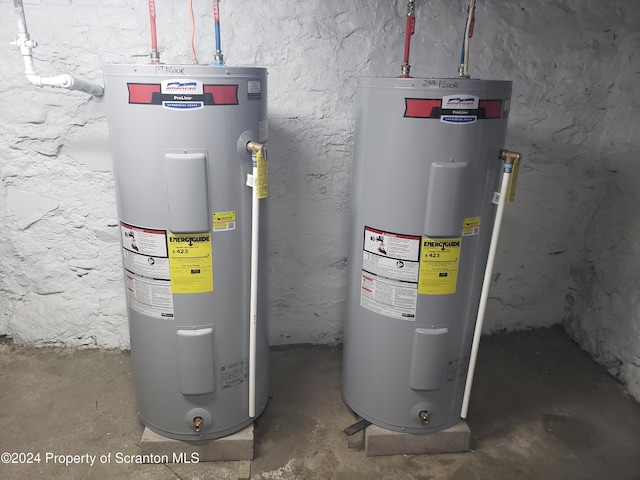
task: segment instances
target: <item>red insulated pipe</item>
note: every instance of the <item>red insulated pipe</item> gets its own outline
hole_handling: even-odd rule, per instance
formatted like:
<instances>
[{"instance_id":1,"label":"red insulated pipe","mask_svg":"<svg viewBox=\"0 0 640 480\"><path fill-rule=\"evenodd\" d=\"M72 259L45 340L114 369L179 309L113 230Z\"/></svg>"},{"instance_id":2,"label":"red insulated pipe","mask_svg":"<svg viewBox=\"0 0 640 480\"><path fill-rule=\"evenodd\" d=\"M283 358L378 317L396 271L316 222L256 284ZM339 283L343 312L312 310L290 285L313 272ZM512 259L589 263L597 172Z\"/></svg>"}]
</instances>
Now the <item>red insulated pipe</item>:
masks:
<instances>
[{"instance_id":1,"label":"red insulated pipe","mask_svg":"<svg viewBox=\"0 0 640 480\"><path fill-rule=\"evenodd\" d=\"M159 56L157 48L156 18L155 0L148 0L150 16L151 40L151 53L150 55L151 59L151 63L159 63Z\"/></svg>"},{"instance_id":2,"label":"red insulated pipe","mask_svg":"<svg viewBox=\"0 0 640 480\"><path fill-rule=\"evenodd\" d=\"M410 45L411 37L415 32L415 16L407 16L406 32L405 37L404 59L404 63L407 64L409 63Z\"/></svg>"},{"instance_id":3,"label":"red insulated pipe","mask_svg":"<svg viewBox=\"0 0 640 480\"><path fill-rule=\"evenodd\" d=\"M407 7L407 13L406 30L405 37L404 60L402 66L402 72L401 77L405 78L409 78L410 67L409 63L410 47L411 36L415 33L415 0L409 0Z\"/></svg>"}]
</instances>

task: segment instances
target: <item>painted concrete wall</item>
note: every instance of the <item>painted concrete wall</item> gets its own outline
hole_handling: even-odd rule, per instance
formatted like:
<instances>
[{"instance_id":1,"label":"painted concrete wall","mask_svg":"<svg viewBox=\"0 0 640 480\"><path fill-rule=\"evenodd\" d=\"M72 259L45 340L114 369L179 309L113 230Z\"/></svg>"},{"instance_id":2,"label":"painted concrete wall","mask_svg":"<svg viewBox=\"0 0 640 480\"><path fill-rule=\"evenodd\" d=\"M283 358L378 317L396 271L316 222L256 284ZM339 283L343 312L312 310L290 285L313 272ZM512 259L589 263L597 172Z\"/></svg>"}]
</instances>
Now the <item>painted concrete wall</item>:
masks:
<instances>
[{"instance_id":1,"label":"painted concrete wall","mask_svg":"<svg viewBox=\"0 0 640 480\"><path fill-rule=\"evenodd\" d=\"M638 92L640 7L636 1L529 0L520 2L480 1L472 46L470 74L479 78L515 81L507 146L522 152L525 160L520 176L517 201L507 208L485 330L491 332L551 325L563 321L578 341L625 381L640 399L639 279L635 273L638 223L634 219L638 173L632 157L638 150ZM269 70L271 190L270 305L272 343L335 343L341 340L345 285L354 90L358 75L398 76L403 48L405 1L354 0L260 1L227 2L221 1L224 56L230 65L266 66ZM0 332L26 344L116 347L129 347L113 186L104 101L73 92L35 88L24 79L19 51L8 44L17 34L11 1L0 0L0 207ZM102 63L146 62L149 49L148 9L144 0L26 0L29 32L39 45L34 53L39 74L69 71L100 83ZM418 1L416 34L413 38L411 63L414 76L455 77L467 1ZM157 0L159 43L164 63L191 61L186 1ZM211 62L214 53L211 3L195 0L196 46L201 62Z\"/></svg>"}]
</instances>

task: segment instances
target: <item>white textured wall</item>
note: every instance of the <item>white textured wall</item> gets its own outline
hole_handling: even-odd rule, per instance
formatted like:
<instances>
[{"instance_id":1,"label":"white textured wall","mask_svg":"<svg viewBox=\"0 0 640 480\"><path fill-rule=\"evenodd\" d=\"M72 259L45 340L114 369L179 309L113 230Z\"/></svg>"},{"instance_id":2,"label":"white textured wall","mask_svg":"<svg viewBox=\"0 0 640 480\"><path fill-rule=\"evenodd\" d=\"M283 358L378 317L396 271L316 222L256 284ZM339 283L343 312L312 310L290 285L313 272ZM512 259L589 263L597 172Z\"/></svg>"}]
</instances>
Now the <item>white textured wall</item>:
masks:
<instances>
[{"instance_id":1,"label":"white textured wall","mask_svg":"<svg viewBox=\"0 0 640 480\"><path fill-rule=\"evenodd\" d=\"M618 10L608 8L612 15L602 23L601 28L614 36L602 56L601 82L605 87L607 95L596 100L597 126L585 142L591 165L586 171L588 179L580 188L589 194L583 201L581 220L584 227L573 248L569 287L566 304L565 328L585 350L627 385L627 390L640 401L640 166L637 159L640 148L640 8L640 2L628 2Z\"/></svg>"},{"instance_id":2,"label":"white textured wall","mask_svg":"<svg viewBox=\"0 0 640 480\"><path fill-rule=\"evenodd\" d=\"M488 332L556 324L566 315L566 324L583 345L609 365L640 395L638 367L640 360L638 274L638 222L634 220L639 175L632 156L638 152L638 91L640 7L636 0L533 0L514 2L488 0L479 2L470 71L474 77L515 81L507 147L521 151L525 159L516 202L507 209L486 326ZM406 2L373 0L221 1L223 49L229 65L265 66L269 69L271 214L270 279L272 343L340 342L345 285L348 211L355 79L361 75L398 75L401 62ZM17 36L12 2L0 0L0 267L0 332L25 343L128 347L128 340L104 102L79 93L32 88L23 77L20 53L8 43ZM40 43L34 54L40 74L69 70L100 83L102 63L145 62L149 49L147 4L142 0L27 0L26 13L30 34ZM412 44L412 73L417 76L455 76L467 0L417 1L417 29ZM190 61L187 1L157 0L159 43L164 63ZM196 38L200 60L210 62L214 51L210 1L194 0L198 27Z\"/></svg>"}]
</instances>

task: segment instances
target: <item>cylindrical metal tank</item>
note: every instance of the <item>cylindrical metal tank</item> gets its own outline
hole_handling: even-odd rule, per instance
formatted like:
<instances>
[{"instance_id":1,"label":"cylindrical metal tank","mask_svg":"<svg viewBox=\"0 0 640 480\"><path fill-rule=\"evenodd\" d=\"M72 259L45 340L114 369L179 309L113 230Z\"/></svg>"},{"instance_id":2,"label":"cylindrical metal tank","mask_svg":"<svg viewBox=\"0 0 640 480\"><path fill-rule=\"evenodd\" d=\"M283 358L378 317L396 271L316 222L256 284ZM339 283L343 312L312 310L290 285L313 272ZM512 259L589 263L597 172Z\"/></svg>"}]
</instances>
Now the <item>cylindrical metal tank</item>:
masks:
<instances>
[{"instance_id":1,"label":"cylindrical metal tank","mask_svg":"<svg viewBox=\"0 0 640 480\"><path fill-rule=\"evenodd\" d=\"M501 169L500 152L504 145L512 82L465 79L365 78L358 80L352 187L347 302L344 329L343 397L350 408L360 416L383 428L410 433L428 433L447 428L459 421L473 333L495 213L494 193L498 188Z\"/></svg>"},{"instance_id":2,"label":"cylindrical metal tank","mask_svg":"<svg viewBox=\"0 0 640 480\"><path fill-rule=\"evenodd\" d=\"M254 420L249 415L249 357L252 188L247 185L247 175L252 173L252 159L245 147L248 141L263 142L267 141L267 74L264 68L245 68L160 64L156 65L108 65L104 67L106 100L122 246L122 257L127 298L132 362L139 418L148 428L166 437L187 440L218 438L239 431ZM266 255L261 255L259 265L255 415L259 415L266 406L268 395L267 277ZM266 241L267 199L260 200L260 249L264 251Z\"/></svg>"}]
</instances>

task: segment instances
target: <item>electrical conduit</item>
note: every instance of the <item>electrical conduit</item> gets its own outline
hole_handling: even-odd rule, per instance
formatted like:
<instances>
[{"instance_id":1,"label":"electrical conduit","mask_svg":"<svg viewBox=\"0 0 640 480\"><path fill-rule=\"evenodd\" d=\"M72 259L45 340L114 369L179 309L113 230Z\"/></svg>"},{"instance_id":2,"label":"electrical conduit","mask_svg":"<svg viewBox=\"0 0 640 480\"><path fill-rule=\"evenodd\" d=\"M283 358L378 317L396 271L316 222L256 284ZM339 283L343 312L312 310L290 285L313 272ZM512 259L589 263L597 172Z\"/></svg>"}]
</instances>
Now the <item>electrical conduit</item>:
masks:
<instances>
[{"instance_id":1,"label":"electrical conduit","mask_svg":"<svg viewBox=\"0 0 640 480\"><path fill-rule=\"evenodd\" d=\"M467 417L473 379L486 310L500 232L502 220L506 203L508 199L508 195L514 163L520 159L520 154L503 150L501 150L500 158L504 161L502 178L499 198L490 245L488 258L484 276L479 307L476 322L468 371L460 416L464 419Z\"/></svg>"},{"instance_id":2,"label":"electrical conduit","mask_svg":"<svg viewBox=\"0 0 640 480\"><path fill-rule=\"evenodd\" d=\"M25 14L22 0L13 0L14 7L17 18L18 32L18 38L12 43L20 48L25 67L25 75L32 84L39 87L47 86L80 91L95 96L102 96L104 92L103 87L93 83L76 77L67 73L54 76L46 77L37 74L33 62L33 49L38 45L35 41L31 39L27 29Z\"/></svg>"}]
</instances>

